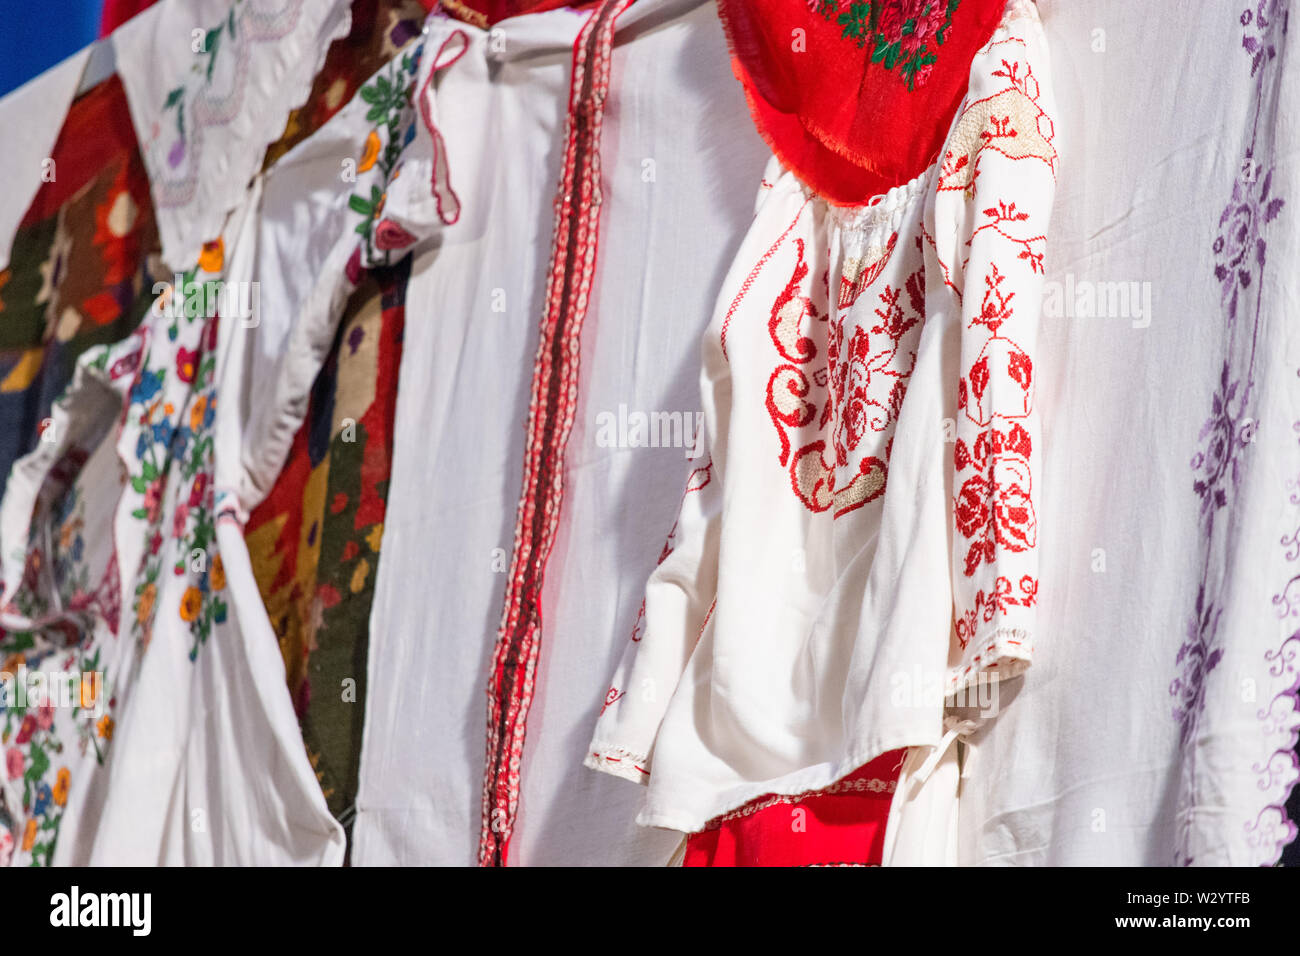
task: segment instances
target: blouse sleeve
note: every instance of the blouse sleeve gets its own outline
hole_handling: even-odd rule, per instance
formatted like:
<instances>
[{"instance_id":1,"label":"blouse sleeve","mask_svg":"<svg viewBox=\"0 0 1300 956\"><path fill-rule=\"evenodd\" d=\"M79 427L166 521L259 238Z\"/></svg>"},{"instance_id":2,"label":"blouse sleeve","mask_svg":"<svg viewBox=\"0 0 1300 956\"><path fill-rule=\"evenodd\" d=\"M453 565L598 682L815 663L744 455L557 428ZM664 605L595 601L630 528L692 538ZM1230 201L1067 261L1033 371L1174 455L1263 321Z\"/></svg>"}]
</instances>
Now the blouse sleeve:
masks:
<instances>
[{"instance_id":1,"label":"blouse sleeve","mask_svg":"<svg viewBox=\"0 0 1300 956\"><path fill-rule=\"evenodd\" d=\"M958 381L953 469L951 526L954 626L947 681L949 695L982 680L1013 677L1025 671L1032 658L1036 619L1042 447L1034 367L1043 290L1044 250L1056 180L1057 150L1045 39L1032 2L1012 0L1004 24L974 60L968 97L954 122L937 174L933 239L940 269L954 299L953 315L960 315Z\"/></svg>"},{"instance_id":2,"label":"blouse sleeve","mask_svg":"<svg viewBox=\"0 0 1300 956\"><path fill-rule=\"evenodd\" d=\"M711 458L705 458L690 472L677 518L660 555L659 564L647 583L644 601L628 645L608 689L585 765L639 783L648 783L654 741L674 691L712 611L717 582L721 484Z\"/></svg>"}]
</instances>

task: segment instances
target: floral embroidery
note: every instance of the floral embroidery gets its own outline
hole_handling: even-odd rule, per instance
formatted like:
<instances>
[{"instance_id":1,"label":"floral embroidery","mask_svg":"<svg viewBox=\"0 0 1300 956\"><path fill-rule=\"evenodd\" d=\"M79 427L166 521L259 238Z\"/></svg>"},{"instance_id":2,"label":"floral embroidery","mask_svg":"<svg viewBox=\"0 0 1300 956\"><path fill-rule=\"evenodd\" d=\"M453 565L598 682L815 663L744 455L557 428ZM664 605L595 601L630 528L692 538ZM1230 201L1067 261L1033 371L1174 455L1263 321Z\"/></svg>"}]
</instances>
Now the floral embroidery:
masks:
<instances>
[{"instance_id":1,"label":"floral embroidery","mask_svg":"<svg viewBox=\"0 0 1300 956\"><path fill-rule=\"evenodd\" d=\"M773 302L767 328L780 362L769 375L765 404L780 441L778 460L788 471L793 492L811 512L832 510L837 519L884 495L892 433L915 361L915 345L924 315L924 271L920 265L897 286L887 282L874 296L872 318L861 322L861 295L875 286L896 249L897 231L882 244L868 247L862 254L844 258L835 316L829 308L829 272L824 272L819 282L811 280L803 239L794 240L795 260L790 279ZM880 454L868 454L859 449L866 435L875 434ZM818 365L818 341L825 342L825 362ZM755 268L760 269L776 250L774 246Z\"/></svg>"},{"instance_id":2,"label":"floral embroidery","mask_svg":"<svg viewBox=\"0 0 1300 956\"><path fill-rule=\"evenodd\" d=\"M1223 546L1219 513L1232 504L1248 462L1251 428L1255 420L1256 344L1263 312L1262 279L1268 253L1264 230L1281 214L1286 202L1272 193L1273 167L1260 158L1259 120L1267 110L1265 77L1288 26L1288 0L1258 0L1241 13L1242 48L1251 58L1251 75L1255 81L1252 131L1212 246L1224 325L1224 361L1217 386L1210 399L1210 414L1198 434L1198 448L1191 460L1193 493L1199 498L1203 539L1201 581L1186 636L1175 657L1177 673L1169 685L1172 716L1179 726L1183 750L1183 789L1175 861L1185 865L1193 862L1191 813L1185 807L1195 798L1200 734L1208 680L1224 656L1218 628L1222 617L1222 572L1215 569L1212 555ZM1274 794L1275 804L1263 807L1249 830L1255 847L1272 863L1296 830L1286 818L1284 803L1296 777L1294 717L1296 698L1290 636L1265 658L1270 674L1290 685L1259 712L1266 739L1276 735L1281 744L1269 758L1257 765L1261 792ZM1285 590L1273 598L1275 606L1284 601ZM1270 821L1276 817L1287 825L1274 828Z\"/></svg>"},{"instance_id":3,"label":"floral embroidery","mask_svg":"<svg viewBox=\"0 0 1300 956\"><path fill-rule=\"evenodd\" d=\"M963 309L962 372L957 384L957 431L953 454L954 624L965 667L950 677L950 691L977 669L1014 671L1028 661L1029 635L1024 612L1036 606L1039 583L1036 575L1038 520L1033 474L1037 441L1033 350L1035 299L1017 300L1016 289L1033 290L1044 271L1045 237L1040 216L1030 214L1051 184L1038 172L1025 176L1026 191L977 201L977 188L985 161L998 161L1000 189L1013 190L1017 172L1003 161L1041 163L1056 180L1055 125L1046 112L1025 39L1000 30L980 53L998 65L988 72L998 91L966 100L938 163L936 188L941 202L956 202L972 228L966 242L954 245L924 233L944 282ZM963 300L980 292L979 306ZM973 259L978 262L979 273L969 272ZM1003 656L1022 663L1005 665Z\"/></svg>"},{"instance_id":4,"label":"floral embroidery","mask_svg":"<svg viewBox=\"0 0 1300 956\"><path fill-rule=\"evenodd\" d=\"M868 0L864 3L853 0L810 0L809 6L812 12L843 27L842 38L855 41L860 49L871 43L870 61L892 71L896 68L909 91L925 84L937 59L936 51L945 41L960 0Z\"/></svg>"},{"instance_id":5,"label":"floral embroidery","mask_svg":"<svg viewBox=\"0 0 1300 956\"><path fill-rule=\"evenodd\" d=\"M232 39L236 39L235 10L244 0L235 0L223 21L205 31L201 46L197 52L199 56L194 69L203 73L205 83L210 83L221 46L223 32ZM164 115L174 108L177 131L177 139L168 153L168 163L172 168L179 166L185 156L187 140L185 121L185 103L186 85L182 84L170 90L164 103L162 111Z\"/></svg>"},{"instance_id":6,"label":"floral embroidery","mask_svg":"<svg viewBox=\"0 0 1300 956\"><path fill-rule=\"evenodd\" d=\"M84 758L93 751L94 762L102 764L105 755L94 723L89 718L99 703L114 704L107 691L87 675L102 671L99 649L92 655L54 650L36 651L37 639L32 633L0 633L0 640L10 653L1 670L18 676L23 668L29 671L80 670L85 677L80 687L73 687L73 704L65 716L50 698L7 700L0 693L0 748L4 761L0 779L11 783L21 795L20 806L5 810L0 794L0 817L19 811L24 819L18 851L28 856L30 866L50 865L73 780L69 764L73 759L68 735L78 754ZM13 853L15 840L7 831L0 831L0 858ZM106 712L100 720L110 720Z\"/></svg>"},{"instance_id":7,"label":"floral embroidery","mask_svg":"<svg viewBox=\"0 0 1300 956\"><path fill-rule=\"evenodd\" d=\"M956 531L970 542L963 563L964 575L971 578L982 564L996 565L999 549L1023 553L1037 544L1037 520L1032 498L1032 474L1030 464L1034 444L1028 431L1014 420L1030 416L1033 402L1033 365L1027 352L1000 331L1003 324L1014 317L1011 303L1015 293L1001 290L1005 278L993 264L985 278L985 294L980 312L971 319L969 328L986 327L992 334L958 386L958 407L968 421L981 428L972 443L958 437L953 455L957 481L961 483L953 505ZM991 621L994 609L1003 610L1008 602L983 604L990 598L981 591L976 595L976 610L964 612L968 625L975 620L982 605L989 609L982 619ZM957 627L963 648L974 635L974 627ZM1022 591L1036 593L1037 582L1030 575L1022 579ZM997 409L992 405L994 395L999 396Z\"/></svg>"},{"instance_id":8,"label":"floral embroidery","mask_svg":"<svg viewBox=\"0 0 1300 956\"><path fill-rule=\"evenodd\" d=\"M378 168L380 182L370 182L369 189L349 196L349 208L363 218L354 229L364 239L363 264L369 266L390 265L390 252L407 248L416 238L392 221L383 218L388 186L396 176L399 159L404 149L415 137L414 112L412 106L417 69L423 44L404 54L359 91L360 98L370 106L366 116L367 121L378 125L367 134L356 169L362 174Z\"/></svg>"},{"instance_id":9,"label":"floral embroidery","mask_svg":"<svg viewBox=\"0 0 1300 956\"><path fill-rule=\"evenodd\" d=\"M850 451L855 451L867 430L882 432L897 417L915 360L914 351L905 369L898 367L899 352L904 335L918 324L925 311L923 270L917 270L905 279L909 307L906 311L899 301L903 289L886 285L879 296L881 305L874 312L880 321L868 331L861 326L854 326L848 346L844 347L844 321L834 322L830 336L828 362L832 401L836 409L834 435L837 467L848 467Z\"/></svg>"},{"instance_id":10,"label":"floral embroidery","mask_svg":"<svg viewBox=\"0 0 1300 956\"><path fill-rule=\"evenodd\" d=\"M182 292L161 297L160 309L171 305L172 324L167 330L167 340L145 348L140 368L127 396L126 422L137 430L133 456L136 469L129 477L130 488L140 499L130 515L145 523L146 552L134 590L133 634L145 647L150 642L157 611L165 549L171 552L172 573L189 579L177 612L195 639L189 658L194 661L214 626L225 621L229 606L221 595L225 575L215 551L214 492L211 484L214 424L217 399L215 391L217 316L204 317L190 305L216 283L212 280L198 281L198 268L184 275ZM178 294L188 297L183 309L171 299ZM168 356L168 346L174 342L174 351Z\"/></svg>"},{"instance_id":11,"label":"floral embroidery","mask_svg":"<svg viewBox=\"0 0 1300 956\"><path fill-rule=\"evenodd\" d=\"M939 165L938 191L964 190L968 197L973 196L982 156L985 149L1016 161L1035 159L1045 164L1055 173L1057 155L1054 123L1040 105L1041 90L1031 65L1021 57L1001 60L1001 67L992 74L1006 81L1005 87L997 93L966 103L953 129ZM1024 44L1018 37L991 43L989 49L999 43Z\"/></svg>"}]
</instances>

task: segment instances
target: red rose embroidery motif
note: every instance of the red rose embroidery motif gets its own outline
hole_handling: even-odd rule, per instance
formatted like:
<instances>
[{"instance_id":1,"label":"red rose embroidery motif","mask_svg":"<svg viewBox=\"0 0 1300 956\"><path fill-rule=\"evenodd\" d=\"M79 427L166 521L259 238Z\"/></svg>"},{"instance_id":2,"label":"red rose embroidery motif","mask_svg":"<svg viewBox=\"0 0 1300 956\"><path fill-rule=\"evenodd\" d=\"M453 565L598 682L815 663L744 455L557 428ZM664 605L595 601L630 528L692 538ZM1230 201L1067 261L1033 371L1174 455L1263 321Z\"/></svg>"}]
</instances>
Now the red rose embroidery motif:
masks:
<instances>
[{"instance_id":1,"label":"red rose embroidery motif","mask_svg":"<svg viewBox=\"0 0 1300 956\"><path fill-rule=\"evenodd\" d=\"M973 467L977 473L964 480L954 503L954 521L959 534L973 541L964 561L965 574L970 577L982 562L994 562L998 546L1019 553L1037 545L1037 522L1032 500L1032 477L1029 466L1032 443L1028 432L1016 424L1008 433L995 428L982 431L971 448L959 439L954 455L957 473Z\"/></svg>"},{"instance_id":2,"label":"red rose embroidery motif","mask_svg":"<svg viewBox=\"0 0 1300 956\"><path fill-rule=\"evenodd\" d=\"M981 475L975 475L967 480L960 490L955 508L956 523L959 531L966 537L972 538L986 526L989 520L988 497L988 484Z\"/></svg>"},{"instance_id":3,"label":"red rose embroidery motif","mask_svg":"<svg viewBox=\"0 0 1300 956\"><path fill-rule=\"evenodd\" d=\"M192 383L195 377L199 354L198 349L187 349L179 346L176 357L176 366L178 378L184 383Z\"/></svg>"},{"instance_id":4,"label":"red rose embroidery motif","mask_svg":"<svg viewBox=\"0 0 1300 956\"><path fill-rule=\"evenodd\" d=\"M1000 458L994 461L994 485L995 493L992 515L997 543L1014 552L1023 551L1036 545L1037 531L1036 516L1030 496L1031 482L1028 463L1020 458Z\"/></svg>"}]
</instances>

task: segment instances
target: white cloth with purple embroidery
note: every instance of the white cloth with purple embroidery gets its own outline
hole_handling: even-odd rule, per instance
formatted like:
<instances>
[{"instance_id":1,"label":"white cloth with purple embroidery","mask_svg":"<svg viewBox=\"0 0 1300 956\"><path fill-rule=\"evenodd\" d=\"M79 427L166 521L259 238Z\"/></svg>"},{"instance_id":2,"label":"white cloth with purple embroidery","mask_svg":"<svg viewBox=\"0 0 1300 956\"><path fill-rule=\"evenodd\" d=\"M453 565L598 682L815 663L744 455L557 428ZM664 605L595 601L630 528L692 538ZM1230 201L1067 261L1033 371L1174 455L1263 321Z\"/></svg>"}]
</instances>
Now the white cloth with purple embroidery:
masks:
<instances>
[{"instance_id":1,"label":"white cloth with purple embroidery","mask_svg":"<svg viewBox=\"0 0 1300 956\"><path fill-rule=\"evenodd\" d=\"M1293 265L1300 256L1300 67L1290 55L1289 0L1220 0L1199 4L1190 21L1179 4L1040 0L1062 120L1072 141L1054 212L1038 369L1045 432L1041 620L1050 624L1025 681L1002 688L1000 715L973 736L960 802L963 864L1086 865L1272 865L1297 833L1285 805L1299 773L1296 753L1300 599L1300 286Z\"/></svg>"},{"instance_id":2,"label":"white cloth with purple embroidery","mask_svg":"<svg viewBox=\"0 0 1300 956\"><path fill-rule=\"evenodd\" d=\"M1033 370L1045 244L1058 160L1046 43L1032 2L1012 0L995 34L971 62L969 88L938 161L919 177L859 208L830 207L773 159L760 192L756 217L722 289L704 344L702 383L710 462L690 476L676 528L646 589L644 617L611 684L586 763L596 769L649 784L641 824L691 831L756 797L819 790L891 749L940 745L946 697L1014 678L1030 665L1035 639L1040 445Z\"/></svg>"}]
</instances>

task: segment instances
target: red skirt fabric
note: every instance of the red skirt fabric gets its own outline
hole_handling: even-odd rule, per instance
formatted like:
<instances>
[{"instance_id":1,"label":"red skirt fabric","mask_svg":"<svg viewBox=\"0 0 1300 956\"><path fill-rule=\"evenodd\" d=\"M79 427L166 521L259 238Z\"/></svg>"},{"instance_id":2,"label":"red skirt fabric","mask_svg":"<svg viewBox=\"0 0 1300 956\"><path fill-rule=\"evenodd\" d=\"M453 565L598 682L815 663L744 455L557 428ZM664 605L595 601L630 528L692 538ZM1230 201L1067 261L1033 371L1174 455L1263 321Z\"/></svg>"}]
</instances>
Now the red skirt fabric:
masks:
<instances>
[{"instance_id":1,"label":"red skirt fabric","mask_svg":"<svg viewBox=\"0 0 1300 956\"><path fill-rule=\"evenodd\" d=\"M688 836L683 866L868 866L881 864L886 824L905 750L896 750L884 754L824 790L793 796L770 795L756 800L715 820L704 831Z\"/></svg>"}]
</instances>

